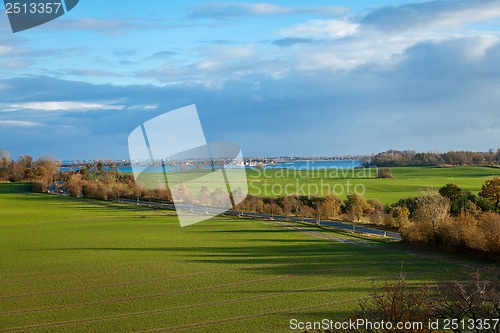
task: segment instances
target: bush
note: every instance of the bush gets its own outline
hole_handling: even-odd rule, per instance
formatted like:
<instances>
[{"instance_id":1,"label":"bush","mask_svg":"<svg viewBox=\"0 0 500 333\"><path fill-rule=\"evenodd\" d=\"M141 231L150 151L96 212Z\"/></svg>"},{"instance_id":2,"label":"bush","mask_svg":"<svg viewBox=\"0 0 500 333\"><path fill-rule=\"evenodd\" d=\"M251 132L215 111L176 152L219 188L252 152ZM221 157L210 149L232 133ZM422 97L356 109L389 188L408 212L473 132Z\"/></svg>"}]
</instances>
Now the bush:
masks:
<instances>
[{"instance_id":1,"label":"bush","mask_svg":"<svg viewBox=\"0 0 500 333\"><path fill-rule=\"evenodd\" d=\"M440 319L448 319L453 318L459 320L473 318L475 319L480 318L484 319L489 318L500 318L500 288L499 272L490 270L487 275L485 272L477 271L468 271L465 281L458 281L442 282L435 288L429 299L429 304L432 306L435 316ZM464 332L459 329L454 332ZM486 332L491 330L484 330L481 332ZM500 329L497 326L496 331Z\"/></svg>"},{"instance_id":2,"label":"bush","mask_svg":"<svg viewBox=\"0 0 500 333\"><path fill-rule=\"evenodd\" d=\"M365 327L357 329L345 329L340 332L374 333L385 332L389 333L402 332L432 332L426 324L431 320L439 320L442 326L444 319L457 319L457 321L472 319L500 318L500 288L499 271L491 271L487 272L477 271L465 271L465 279L443 282L432 288L425 285L419 286L410 286L402 275L397 282L386 283L382 288L374 288L369 298L359 302L359 310L353 313L350 320L364 319L368 322L375 323L386 322L394 325L399 322L410 323L423 323L423 329L411 328L397 330L393 327L386 326L380 329ZM498 328L491 330L477 330L477 332L499 332ZM331 333L335 331L327 330L318 330L313 332ZM460 333L468 331L459 328L453 331Z\"/></svg>"},{"instance_id":3,"label":"bush","mask_svg":"<svg viewBox=\"0 0 500 333\"><path fill-rule=\"evenodd\" d=\"M389 214L386 215L384 219L384 224L389 227L395 227L399 229L400 230L405 227L408 226L409 222L409 218L410 214L409 210L405 207L395 206L390 210Z\"/></svg>"},{"instance_id":4,"label":"bush","mask_svg":"<svg viewBox=\"0 0 500 333\"><path fill-rule=\"evenodd\" d=\"M110 190L109 189L106 195L107 199L107 200L112 201L117 201L117 195Z\"/></svg>"},{"instance_id":5,"label":"bush","mask_svg":"<svg viewBox=\"0 0 500 333\"><path fill-rule=\"evenodd\" d=\"M357 193L347 194L347 198L344 202L346 209L346 211L351 221L360 221L362 217L369 213L373 211L373 207L369 204L361 194Z\"/></svg>"},{"instance_id":6,"label":"bush","mask_svg":"<svg viewBox=\"0 0 500 333\"><path fill-rule=\"evenodd\" d=\"M37 180L32 182L32 188L33 192L39 193L43 193L47 191L47 184L45 181Z\"/></svg>"},{"instance_id":7,"label":"bush","mask_svg":"<svg viewBox=\"0 0 500 333\"><path fill-rule=\"evenodd\" d=\"M500 254L500 215L492 213L486 213L481 216L480 221L479 228L482 232L484 236L484 247L482 251L496 254Z\"/></svg>"},{"instance_id":8,"label":"bush","mask_svg":"<svg viewBox=\"0 0 500 333\"><path fill-rule=\"evenodd\" d=\"M386 178L394 178L391 168L380 168L378 169L377 178L383 179Z\"/></svg>"},{"instance_id":9,"label":"bush","mask_svg":"<svg viewBox=\"0 0 500 333\"><path fill-rule=\"evenodd\" d=\"M398 202L390 206L393 208L396 207L402 207L407 209L409 213L409 217L411 218L415 212L417 208L418 204L417 202L418 198L417 197L414 197L410 198L406 198L398 200Z\"/></svg>"},{"instance_id":10,"label":"bush","mask_svg":"<svg viewBox=\"0 0 500 333\"><path fill-rule=\"evenodd\" d=\"M441 196L441 195L430 192L426 192L417 198L417 207L414 213L413 221L401 230L403 238L406 240L428 244L441 245L445 236L446 223L448 223L450 207L450 203L449 199Z\"/></svg>"},{"instance_id":11,"label":"bush","mask_svg":"<svg viewBox=\"0 0 500 333\"><path fill-rule=\"evenodd\" d=\"M359 310L352 315L351 319L355 321L360 318L364 319L370 322L389 322L394 324L400 322L422 322L427 323L429 319L433 319L429 302L429 289L426 285L416 288L414 288L407 283L403 275L399 279L396 283L390 283L386 282L384 286L380 288L374 287L368 300L359 302ZM388 330L378 329L363 328L358 330L346 330L346 332L365 332L369 333L382 332L396 332L394 329L386 329ZM430 332L427 330L406 330L402 329L397 332Z\"/></svg>"},{"instance_id":12,"label":"bush","mask_svg":"<svg viewBox=\"0 0 500 333\"><path fill-rule=\"evenodd\" d=\"M480 250L483 248L484 238L481 232L478 235L478 221L473 215L466 213L450 220L450 221L443 230L443 235L445 235L445 241L448 247L459 249L467 249L465 248Z\"/></svg>"},{"instance_id":13,"label":"bush","mask_svg":"<svg viewBox=\"0 0 500 333\"><path fill-rule=\"evenodd\" d=\"M384 224L385 220L386 212L384 205L379 201L374 199L371 199L367 201L373 208L373 210L368 214L369 220L370 218L370 223L380 225L380 224Z\"/></svg>"}]
</instances>

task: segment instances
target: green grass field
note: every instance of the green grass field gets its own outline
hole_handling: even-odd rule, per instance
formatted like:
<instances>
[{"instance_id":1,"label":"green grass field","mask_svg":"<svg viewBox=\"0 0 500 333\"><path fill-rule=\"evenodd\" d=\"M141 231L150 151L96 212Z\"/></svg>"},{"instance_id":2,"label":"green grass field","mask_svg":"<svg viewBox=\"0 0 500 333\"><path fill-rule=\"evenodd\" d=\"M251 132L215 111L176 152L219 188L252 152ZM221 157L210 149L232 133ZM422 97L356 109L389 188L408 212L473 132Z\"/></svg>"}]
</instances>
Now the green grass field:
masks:
<instances>
[{"instance_id":1,"label":"green grass field","mask_svg":"<svg viewBox=\"0 0 500 333\"><path fill-rule=\"evenodd\" d=\"M313 320L346 318L355 307L359 298L367 296L373 284L379 285L385 280L398 279L402 261L411 284L431 283L439 279L456 277L466 259L420 252L407 252L398 244L377 243L353 244L315 238L307 233L290 230L273 222L219 218L181 229L172 213L131 206L41 194L28 193L26 185L0 183L0 332L289 332L289 319Z\"/></svg>"},{"instance_id":2,"label":"green grass field","mask_svg":"<svg viewBox=\"0 0 500 333\"><path fill-rule=\"evenodd\" d=\"M287 194L312 194L323 195L329 192L345 199L347 194L354 191L363 192L366 198L377 199L387 204L395 202L402 198L418 196L423 191L430 189L438 189L449 183L455 183L461 188L470 190L477 194L486 180L495 177L500 177L500 169L483 167L457 167L449 168L427 167L401 167L392 169L394 178L390 179L377 179L375 169L338 170L302 171L297 171L270 169L263 171L252 169L247 171L249 183L249 192L254 195L275 197Z\"/></svg>"},{"instance_id":3,"label":"green grass field","mask_svg":"<svg viewBox=\"0 0 500 333\"><path fill-rule=\"evenodd\" d=\"M495 177L500 177L500 168L476 167L452 167L448 168L430 167L400 167L392 169L394 178L388 179L380 179L376 177L377 173L376 169L355 169L303 170L297 171L282 169L247 169L248 189L250 194L262 197L276 197L296 194L307 195L311 194L322 196L329 192L343 199L350 193L356 191L364 194L366 198L377 199L386 204L397 202L400 198L414 197L429 189L437 190L448 183L454 183L463 189L467 189L477 194L486 180ZM208 175L206 170L192 170L178 174L170 173L168 178L178 182L180 178L194 180L191 187L198 188L200 184L195 181L200 177ZM150 173L142 175L144 184L155 185L164 181L163 175ZM225 183L205 178L202 183L213 191L217 187L225 188ZM240 171L227 170L228 174L232 175L235 184L244 181ZM192 190L193 195L199 195L198 190Z\"/></svg>"}]
</instances>

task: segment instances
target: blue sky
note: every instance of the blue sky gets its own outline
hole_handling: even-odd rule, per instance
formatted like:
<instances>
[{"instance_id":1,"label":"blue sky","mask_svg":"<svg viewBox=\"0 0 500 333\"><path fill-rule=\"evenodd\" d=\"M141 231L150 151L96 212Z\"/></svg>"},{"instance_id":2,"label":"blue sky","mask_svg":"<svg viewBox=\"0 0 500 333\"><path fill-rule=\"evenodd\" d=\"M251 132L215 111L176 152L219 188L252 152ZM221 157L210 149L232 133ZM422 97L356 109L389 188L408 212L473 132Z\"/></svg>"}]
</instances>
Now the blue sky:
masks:
<instances>
[{"instance_id":1,"label":"blue sky","mask_svg":"<svg viewBox=\"0 0 500 333\"><path fill-rule=\"evenodd\" d=\"M42 26L13 35L4 12L0 17L0 148L9 150L12 154L53 155L62 159L93 158L128 158L127 139L129 133L142 122L170 110L196 103L208 141L228 141L240 144L245 156L288 155L317 156L372 153L392 149L411 149L420 151L483 150L500 148L500 0L376 1L230 1L224 2L151 0L146 2L81 0L78 6L62 17Z\"/></svg>"}]
</instances>

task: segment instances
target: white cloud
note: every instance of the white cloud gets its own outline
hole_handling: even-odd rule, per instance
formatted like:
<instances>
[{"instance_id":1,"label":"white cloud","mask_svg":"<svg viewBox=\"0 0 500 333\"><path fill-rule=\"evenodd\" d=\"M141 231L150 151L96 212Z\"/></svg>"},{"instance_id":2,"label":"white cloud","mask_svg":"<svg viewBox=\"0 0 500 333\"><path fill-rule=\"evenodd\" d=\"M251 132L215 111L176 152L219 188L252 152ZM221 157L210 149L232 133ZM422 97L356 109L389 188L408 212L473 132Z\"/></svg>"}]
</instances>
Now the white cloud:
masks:
<instances>
[{"instance_id":1,"label":"white cloud","mask_svg":"<svg viewBox=\"0 0 500 333\"><path fill-rule=\"evenodd\" d=\"M0 120L0 126L8 126L27 127L34 127L39 126L42 124L41 123L29 121L9 120Z\"/></svg>"},{"instance_id":2,"label":"white cloud","mask_svg":"<svg viewBox=\"0 0 500 333\"><path fill-rule=\"evenodd\" d=\"M496 0L460 0L450 1L436 0L397 6L392 6L384 7L367 14L362 20L363 24L368 24L385 31L391 30L398 31L413 29L422 29L427 30L431 28L459 28L472 23L498 18L500 15L500 1Z\"/></svg>"},{"instance_id":3,"label":"white cloud","mask_svg":"<svg viewBox=\"0 0 500 333\"><path fill-rule=\"evenodd\" d=\"M125 32L143 27L144 25L131 20L96 19L94 18L83 18L81 19L75 19L55 20L46 24L41 26L40 29L49 30L61 30L59 29L70 30L95 31L110 34L121 34Z\"/></svg>"},{"instance_id":4,"label":"white cloud","mask_svg":"<svg viewBox=\"0 0 500 333\"><path fill-rule=\"evenodd\" d=\"M196 63L194 67L201 72L206 71L208 72L219 71L223 72L228 70L234 72L234 70L241 69L241 65L246 63L248 61L255 62L256 58L256 49L254 45L240 45L236 46L222 45L201 48L200 51L204 56L204 58Z\"/></svg>"},{"instance_id":5,"label":"white cloud","mask_svg":"<svg viewBox=\"0 0 500 333\"><path fill-rule=\"evenodd\" d=\"M227 2L215 2L195 7L190 11L188 17L193 18L214 18L222 19L245 16L283 15L304 14L322 14L337 15L348 10L342 6L324 6L304 7L298 6L294 7L290 6L281 6L270 3Z\"/></svg>"},{"instance_id":6,"label":"white cloud","mask_svg":"<svg viewBox=\"0 0 500 333\"><path fill-rule=\"evenodd\" d=\"M197 63L196 67L198 70L207 71L211 71L220 68L222 65L222 63L214 60L209 59L205 59Z\"/></svg>"},{"instance_id":7,"label":"white cloud","mask_svg":"<svg viewBox=\"0 0 500 333\"><path fill-rule=\"evenodd\" d=\"M464 55L471 61L479 59L485 56L488 50L498 44L499 38L495 36L489 35L485 35L483 36L479 36L470 42L468 46L464 51Z\"/></svg>"},{"instance_id":8,"label":"white cloud","mask_svg":"<svg viewBox=\"0 0 500 333\"><path fill-rule=\"evenodd\" d=\"M305 23L289 28L283 29L278 34L286 38L300 38L323 39L336 39L354 35L358 30L359 24L352 22L341 20L311 20Z\"/></svg>"},{"instance_id":9,"label":"white cloud","mask_svg":"<svg viewBox=\"0 0 500 333\"><path fill-rule=\"evenodd\" d=\"M5 111L34 110L39 111L78 111L101 110L118 110L123 109L123 106L119 105L97 103L79 102L59 102L56 101L52 102L40 102L18 103L11 104L3 106L2 109Z\"/></svg>"},{"instance_id":10,"label":"white cloud","mask_svg":"<svg viewBox=\"0 0 500 333\"><path fill-rule=\"evenodd\" d=\"M498 44L500 33L494 30L488 31L467 28L467 24L478 22L500 17L500 1L484 0L459 0L457 1L434 1L398 6L384 7L373 11L362 17L350 16L333 20L310 20L303 23L282 29L278 33L283 39L276 41L275 45L285 47L291 66L301 71L332 70L352 70L366 66L394 68L404 59L406 51L417 45L424 43L439 43L456 40L464 44L457 55L474 61L484 56L488 49Z\"/></svg>"},{"instance_id":11,"label":"white cloud","mask_svg":"<svg viewBox=\"0 0 500 333\"><path fill-rule=\"evenodd\" d=\"M231 3L207 5L208 12L198 12L206 18L242 18L231 22L216 22L212 27L218 31L207 30L179 42L193 31L179 33L177 43L165 45L165 31L151 50L117 56L114 52L111 59L96 45L91 45L106 62L100 63L88 54L83 58L93 63L79 63L80 58L70 58L70 65L59 62L60 72L77 64L90 70L73 74L109 75L116 85L93 85L34 76L3 81L11 89L0 91L2 104L0 110L27 111L4 114L9 120L1 121L4 145L12 145L21 154L20 140L28 141L27 147L44 151L49 147L68 146L67 151L60 147L61 155L78 153L79 157L94 156L96 149L104 156L126 156L127 130L161 112L194 102L199 104L207 122L207 137L222 141L234 134L249 154L279 154L302 150L304 154L353 153L369 153L393 148L425 150L432 149L486 149L498 141L500 90L500 36L498 22L491 21L471 27L471 23L499 17L500 0L421 1L417 4L377 9L363 16L328 17L322 13L290 17L288 13L299 13L299 9L265 3ZM74 126L73 134L61 142L60 136L33 136L29 121L49 124L53 126ZM116 68L137 74L128 81L112 73ZM158 51L163 57L136 65L143 57ZM269 43L269 35L289 41L288 43ZM116 134L113 144L99 145L104 139ZM161 83L165 85L125 85L131 82ZM30 112L30 110L62 111L75 110L70 116L63 112ZM117 65L120 58L130 60L130 65ZM310 139L306 141L295 133L301 131ZM7 57L14 49L0 49ZM109 109L117 111L95 112L76 112ZM247 29L266 21L253 32ZM176 52L176 57L168 57L170 48ZM242 45L235 36L240 36L248 44ZM264 143L255 137L273 138ZM93 22L80 22L82 29ZM258 15L258 21L243 20ZM237 128L237 133L228 132L228 128ZM330 142L343 142L335 146Z\"/></svg>"},{"instance_id":12,"label":"white cloud","mask_svg":"<svg viewBox=\"0 0 500 333\"><path fill-rule=\"evenodd\" d=\"M157 105L132 105L127 107L128 110L155 110L159 108L159 106Z\"/></svg>"},{"instance_id":13,"label":"white cloud","mask_svg":"<svg viewBox=\"0 0 500 333\"><path fill-rule=\"evenodd\" d=\"M307 15L303 22L297 21L300 16L284 22L295 21L268 33L279 39L269 41L269 37L257 36L256 40L240 44L236 41L217 41L189 50L190 59L179 57L166 63L138 71L136 77L146 81L177 86L198 84L217 90L230 80L241 80L253 85L268 79L283 80L298 72L313 73L331 72L372 71L397 69L415 46L456 41L457 49L456 57L461 57L474 63L486 55L488 50L499 44L500 32L491 29L466 27L470 23L499 17L500 0L459 0L453 1L439 0L400 6L383 7L362 15L348 14L329 19L322 15ZM313 12L314 7L303 8L265 3L223 2L195 7L191 14L211 18L230 18L248 15L281 15L286 13ZM492 27L495 23L487 22Z\"/></svg>"},{"instance_id":14,"label":"white cloud","mask_svg":"<svg viewBox=\"0 0 500 333\"><path fill-rule=\"evenodd\" d=\"M2 45L0 47L0 55L9 55L15 52L14 48L12 46L8 46Z\"/></svg>"},{"instance_id":15,"label":"white cloud","mask_svg":"<svg viewBox=\"0 0 500 333\"><path fill-rule=\"evenodd\" d=\"M281 7L273 4L267 3L257 3L253 4L249 3L242 3L238 5L241 6L239 7L246 9L248 12L256 14L288 14L291 12L291 8Z\"/></svg>"}]
</instances>

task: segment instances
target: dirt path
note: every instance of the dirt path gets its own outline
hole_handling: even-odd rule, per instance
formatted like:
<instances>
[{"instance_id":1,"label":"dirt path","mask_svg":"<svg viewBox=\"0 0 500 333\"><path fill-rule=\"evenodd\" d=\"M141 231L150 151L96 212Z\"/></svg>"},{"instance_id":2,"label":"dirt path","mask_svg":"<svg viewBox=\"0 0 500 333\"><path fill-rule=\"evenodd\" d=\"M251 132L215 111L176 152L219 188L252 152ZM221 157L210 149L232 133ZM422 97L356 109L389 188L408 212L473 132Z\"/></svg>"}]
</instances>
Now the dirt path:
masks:
<instances>
[{"instance_id":1,"label":"dirt path","mask_svg":"<svg viewBox=\"0 0 500 333\"><path fill-rule=\"evenodd\" d=\"M318 231L309 229L305 226L296 225L292 222L286 222L276 221L274 224L285 228L305 233L319 239L331 240L331 241L336 242L360 245L406 254L417 257L431 259L444 262L448 264L454 264L466 267L478 269L486 269L497 268L496 264L492 262L491 264L484 264L465 259L457 259L451 258L452 254L448 255L445 253L439 253L435 254L422 252L417 249L413 250L390 248L390 249L380 244L375 243L368 240L360 239L348 239L328 234L319 230Z\"/></svg>"},{"instance_id":2,"label":"dirt path","mask_svg":"<svg viewBox=\"0 0 500 333\"><path fill-rule=\"evenodd\" d=\"M288 229L306 233L316 238L330 240L335 242L355 244L362 245L360 244L372 246L369 241L362 239L348 239L340 237L325 233L326 232L312 230L304 226L297 225L289 222L283 222L280 221L272 223L274 224Z\"/></svg>"}]
</instances>

